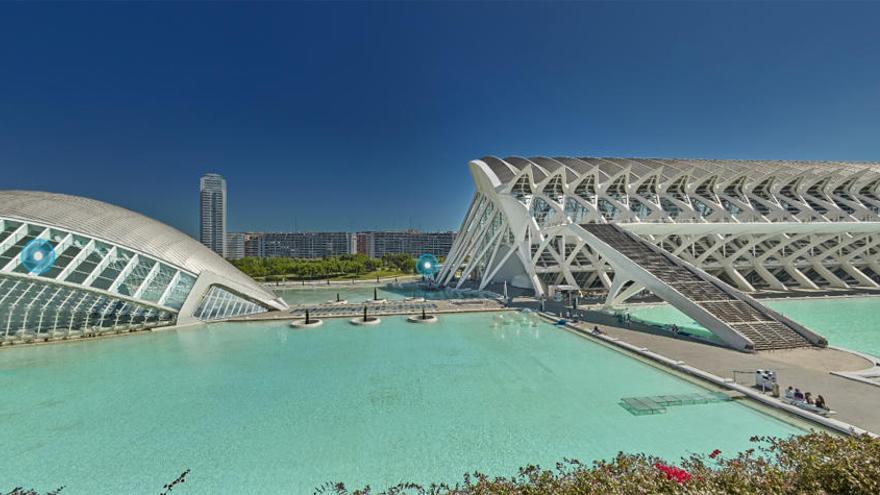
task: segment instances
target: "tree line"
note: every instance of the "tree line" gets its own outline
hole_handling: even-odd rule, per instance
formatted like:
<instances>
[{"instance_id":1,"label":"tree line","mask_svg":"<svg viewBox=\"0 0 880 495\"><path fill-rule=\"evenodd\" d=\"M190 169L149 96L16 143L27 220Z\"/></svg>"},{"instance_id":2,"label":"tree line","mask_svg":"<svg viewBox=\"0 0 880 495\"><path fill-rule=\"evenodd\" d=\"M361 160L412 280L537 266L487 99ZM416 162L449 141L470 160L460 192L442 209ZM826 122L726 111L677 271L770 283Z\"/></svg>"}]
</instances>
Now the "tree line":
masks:
<instances>
[{"instance_id":1,"label":"tree line","mask_svg":"<svg viewBox=\"0 0 880 495\"><path fill-rule=\"evenodd\" d=\"M387 254L378 259L362 254L345 255L316 259L285 258L279 257L248 257L231 261L235 266L246 274L254 278L265 278L270 281L286 279L291 280L309 280L330 278L355 275L359 276L373 272L382 271L393 273L408 274L415 273L415 260L412 256L405 254Z\"/></svg>"}]
</instances>

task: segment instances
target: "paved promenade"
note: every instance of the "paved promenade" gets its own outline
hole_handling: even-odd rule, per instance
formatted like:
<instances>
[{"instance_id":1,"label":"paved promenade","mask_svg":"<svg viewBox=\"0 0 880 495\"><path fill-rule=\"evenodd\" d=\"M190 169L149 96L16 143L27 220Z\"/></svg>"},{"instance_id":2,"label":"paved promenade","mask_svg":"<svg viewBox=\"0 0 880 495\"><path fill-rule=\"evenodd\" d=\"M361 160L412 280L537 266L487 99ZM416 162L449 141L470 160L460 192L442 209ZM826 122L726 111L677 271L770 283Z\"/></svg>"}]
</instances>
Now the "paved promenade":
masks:
<instances>
[{"instance_id":1,"label":"paved promenade","mask_svg":"<svg viewBox=\"0 0 880 495\"><path fill-rule=\"evenodd\" d=\"M805 348L786 350L766 351L750 354L677 338L608 326L598 326L610 336L685 363L721 377L735 379L739 384L750 385L754 383L754 369L776 370L781 390L790 386L824 396L830 407L836 412L834 418L880 434L880 387L831 374L833 372L851 372L864 370L874 365L871 361L851 353L834 349ZM590 323L580 323L579 328L590 329L595 325ZM739 371L748 373L733 373Z\"/></svg>"},{"instance_id":2,"label":"paved promenade","mask_svg":"<svg viewBox=\"0 0 880 495\"><path fill-rule=\"evenodd\" d=\"M366 305L369 316L415 315L421 313L423 309L429 314L443 314L494 311L505 310L504 306L499 302L493 299L471 298L467 299L431 300L390 300L383 302L370 302L335 304L330 303L293 305L290 310L281 312L275 311L231 319L230 321L247 321L290 320L304 318L307 307L310 313L310 317L319 318L347 318L361 316Z\"/></svg>"},{"instance_id":3,"label":"paved promenade","mask_svg":"<svg viewBox=\"0 0 880 495\"><path fill-rule=\"evenodd\" d=\"M324 279L316 280L298 281L268 282L264 281L259 283L268 290L277 289L309 289L333 287L339 288L362 287L379 287L393 283L408 283L415 282L421 279L421 275L397 275L393 276L364 279L353 279L331 280Z\"/></svg>"}]
</instances>

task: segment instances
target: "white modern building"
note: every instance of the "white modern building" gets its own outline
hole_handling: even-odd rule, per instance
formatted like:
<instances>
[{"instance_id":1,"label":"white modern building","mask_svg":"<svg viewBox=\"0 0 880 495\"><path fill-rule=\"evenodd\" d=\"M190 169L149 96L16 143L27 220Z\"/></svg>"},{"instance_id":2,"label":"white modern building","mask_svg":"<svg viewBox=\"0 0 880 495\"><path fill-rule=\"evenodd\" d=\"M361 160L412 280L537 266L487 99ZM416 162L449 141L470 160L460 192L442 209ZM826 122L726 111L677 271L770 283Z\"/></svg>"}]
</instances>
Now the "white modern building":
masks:
<instances>
[{"instance_id":1,"label":"white modern building","mask_svg":"<svg viewBox=\"0 0 880 495\"><path fill-rule=\"evenodd\" d=\"M201 243L222 257L226 257L226 251L225 247L227 228L227 190L225 178L217 174L209 173L203 175L200 179L200 239Z\"/></svg>"},{"instance_id":2,"label":"white modern building","mask_svg":"<svg viewBox=\"0 0 880 495\"><path fill-rule=\"evenodd\" d=\"M286 304L203 245L179 231L135 212L87 198L31 191L0 191L0 343L77 337L215 320L288 308Z\"/></svg>"},{"instance_id":3,"label":"white modern building","mask_svg":"<svg viewBox=\"0 0 880 495\"><path fill-rule=\"evenodd\" d=\"M559 286L574 287L584 292L605 294L607 306L613 306L646 289L676 306L732 346L746 350L822 344L823 339L766 308L747 294L762 290L775 291L880 288L880 164L782 161L746 161L622 158L505 158L487 157L469 163L476 191L455 243L438 279L443 285L460 286L469 281L481 287L502 282L530 289L539 297Z\"/></svg>"}]
</instances>

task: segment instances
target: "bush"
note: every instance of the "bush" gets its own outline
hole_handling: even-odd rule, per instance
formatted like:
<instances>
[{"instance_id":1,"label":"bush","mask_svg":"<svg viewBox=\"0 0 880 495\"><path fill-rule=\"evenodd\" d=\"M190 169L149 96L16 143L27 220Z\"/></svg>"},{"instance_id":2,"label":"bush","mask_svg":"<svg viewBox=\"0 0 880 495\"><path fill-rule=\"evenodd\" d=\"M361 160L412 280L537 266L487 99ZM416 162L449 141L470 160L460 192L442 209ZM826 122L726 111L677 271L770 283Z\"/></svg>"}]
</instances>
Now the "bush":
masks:
<instances>
[{"instance_id":1,"label":"bush","mask_svg":"<svg viewBox=\"0 0 880 495\"><path fill-rule=\"evenodd\" d=\"M315 495L618 495L641 494L687 495L808 495L880 495L880 439L866 435L843 437L816 432L789 438L753 437L756 447L727 458L718 450L685 458L676 465L646 454L619 454L612 459L596 461L589 465L568 459L549 471L536 466L521 468L517 474L508 478L492 478L480 473L466 474L462 482L453 486L438 484L424 487L411 483L404 483L380 492L374 492L368 487L350 491L341 483L329 483L316 489ZM167 495L178 485L184 483L189 472L188 468L175 480L164 486L161 495ZM36 491L17 488L6 495L39 495ZM62 487L45 495L58 494Z\"/></svg>"},{"instance_id":2,"label":"bush","mask_svg":"<svg viewBox=\"0 0 880 495\"><path fill-rule=\"evenodd\" d=\"M536 466L521 468L518 474L509 478L491 478L479 473L464 476L463 482L455 486L439 485L424 487L414 484L402 484L382 492L386 495L418 494L423 495L521 495L696 494L788 495L801 494L834 494L875 495L880 493L880 440L868 436L838 437L823 433L813 433L786 439L755 437L756 447L728 458L718 450L684 459L676 466L653 456L621 454L610 460L596 461L589 466L569 459L549 471ZM317 489L316 494L367 495L375 493L368 487L351 491L341 484L327 484Z\"/></svg>"}]
</instances>

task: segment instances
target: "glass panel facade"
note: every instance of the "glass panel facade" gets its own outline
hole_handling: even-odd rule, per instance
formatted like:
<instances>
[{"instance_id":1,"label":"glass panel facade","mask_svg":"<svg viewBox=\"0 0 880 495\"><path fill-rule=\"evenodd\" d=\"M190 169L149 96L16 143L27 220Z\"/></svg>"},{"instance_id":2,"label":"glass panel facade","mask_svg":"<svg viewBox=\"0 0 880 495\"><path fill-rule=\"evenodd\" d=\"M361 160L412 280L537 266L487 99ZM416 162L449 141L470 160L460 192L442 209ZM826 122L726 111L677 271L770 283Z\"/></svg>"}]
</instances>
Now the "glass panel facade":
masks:
<instances>
[{"instance_id":1,"label":"glass panel facade","mask_svg":"<svg viewBox=\"0 0 880 495\"><path fill-rule=\"evenodd\" d=\"M160 301L161 305L173 308L179 310L185 301L195 282L195 278L185 273L179 272L178 280L169 290L168 296L165 301Z\"/></svg>"},{"instance_id":2,"label":"glass panel facade","mask_svg":"<svg viewBox=\"0 0 880 495\"><path fill-rule=\"evenodd\" d=\"M110 255L105 267L98 275L91 284L92 287L104 290L108 290L113 284L116 279L120 274L133 259L135 255L131 252L121 249L117 249L114 254Z\"/></svg>"},{"instance_id":3,"label":"glass panel facade","mask_svg":"<svg viewBox=\"0 0 880 495\"><path fill-rule=\"evenodd\" d=\"M143 257L139 257L138 262L130 272L123 282L118 288L118 292L125 295L133 296L138 290L141 284L144 282L151 272L152 268L156 265L156 261Z\"/></svg>"},{"instance_id":4,"label":"glass panel facade","mask_svg":"<svg viewBox=\"0 0 880 495\"><path fill-rule=\"evenodd\" d=\"M195 277L173 266L122 247L55 228L0 218L0 273L28 274L28 268L20 264L18 258L25 245L38 237L47 241L55 251L55 262L45 271L39 275L29 274L39 279L56 280L112 293L104 296L113 300L112 294L133 298L168 308L171 312L179 310L195 283ZM135 321L142 318L151 319L154 315L141 312L134 315L133 307L120 308L127 314L132 313ZM101 311L106 304L99 304L96 309ZM94 302L84 301L83 305L90 306Z\"/></svg>"},{"instance_id":5,"label":"glass panel facade","mask_svg":"<svg viewBox=\"0 0 880 495\"><path fill-rule=\"evenodd\" d=\"M65 248L59 248L56 244L56 262L40 276L52 279L56 279L61 273L77 256L88 242L88 239L72 234L70 242Z\"/></svg>"},{"instance_id":6,"label":"glass panel facade","mask_svg":"<svg viewBox=\"0 0 880 495\"><path fill-rule=\"evenodd\" d=\"M24 246L29 242L35 239L47 229L39 226L32 226L28 225L23 231L17 230L15 231L24 234L16 239L12 238L7 239L10 241L15 241L15 243L1 254L0 255L0 267L6 267L10 265L10 262L16 260ZM14 265L11 269L15 269Z\"/></svg>"},{"instance_id":7,"label":"glass panel facade","mask_svg":"<svg viewBox=\"0 0 880 495\"><path fill-rule=\"evenodd\" d=\"M3 221L3 227L0 231L0 242L5 241L9 236L13 234L20 225L21 223L9 220L5 220L7 221Z\"/></svg>"},{"instance_id":8,"label":"glass panel facade","mask_svg":"<svg viewBox=\"0 0 880 495\"><path fill-rule=\"evenodd\" d=\"M113 331L142 329L175 324L179 312L196 283L196 276L174 266L128 248L52 227L0 218L0 342L25 342L39 339L73 337ZM200 303L194 317L207 321L264 312L269 309L219 286L210 286ZM42 239L54 249L54 261L44 272L33 272L20 262L22 250L35 239Z\"/></svg>"},{"instance_id":9,"label":"glass panel facade","mask_svg":"<svg viewBox=\"0 0 880 495\"><path fill-rule=\"evenodd\" d=\"M35 277L19 277L0 274L0 341L26 341L34 339L97 334L113 331L150 328L172 324L177 320L174 312L141 305L82 288L60 285Z\"/></svg>"},{"instance_id":10,"label":"glass panel facade","mask_svg":"<svg viewBox=\"0 0 880 495\"><path fill-rule=\"evenodd\" d=\"M66 282L76 284L82 284L97 267L105 257L109 254L109 250L101 243L95 243L95 245L91 250L85 249L81 255L80 262L71 266L72 270L65 279Z\"/></svg>"},{"instance_id":11,"label":"glass panel facade","mask_svg":"<svg viewBox=\"0 0 880 495\"><path fill-rule=\"evenodd\" d=\"M165 290L169 285L174 277L176 270L167 265L160 264L158 271L141 294L141 299L154 303L158 302L162 296Z\"/></svg>"},{"instance_id":12,"label":"glass panel facade","mask_svg":"<svg viewBox=\"0 0 880 495\"><path fill-rule=\"evenodd\" d=\"M198 318L207 321L266 312L266 308L260 305L228 291L219 286L214 285L207 291L194 315Z\"/></svg>"}]
</instances>

